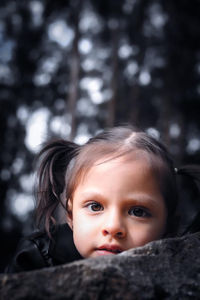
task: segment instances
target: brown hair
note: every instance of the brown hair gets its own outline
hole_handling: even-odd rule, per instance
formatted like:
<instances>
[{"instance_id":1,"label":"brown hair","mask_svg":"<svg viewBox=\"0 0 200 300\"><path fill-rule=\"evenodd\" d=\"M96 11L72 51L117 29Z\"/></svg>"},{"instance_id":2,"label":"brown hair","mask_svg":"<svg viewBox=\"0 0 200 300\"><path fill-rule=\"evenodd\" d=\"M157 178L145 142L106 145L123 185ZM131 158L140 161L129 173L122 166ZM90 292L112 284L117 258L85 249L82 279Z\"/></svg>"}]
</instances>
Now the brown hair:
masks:
<instances>
[{"instance_id":1,"label":"brown hair","mask_svg":"<svg viewBox=\"0 0 200 300\"><path fill-rule=\"evenodd\" d=\"M157 177L158 183L165 201L168 213L166 235L173 235L174 228L175 215L178 199L177 193L176 174L173 162L165 146L157 140L143 131L130 127L115 127L104 131L92 138L83 146L79 146L74 143L61 140L54 141L47 144L39 154L41 160L38 175L38 186L37 190L38 200L37 213L38 223L44 222L45 228L48 233L52 223L55 223L55 215L56 209L59 203L63 205L60 194L64 193L66 202L63 206L67 207L67 202L69 198L73 198L73 194L82 176L84 176L94 163L103 158L107 159L111 159L137 151L149 157L151 161L152 169Z\"/></svg>"},{"instance_id":2,"label":"brown hair","mask_svg":"<svg viewBox=\"0 0 200 300\"><path fill-rule=\"evenodd\" d=\"M49 234L50 225L56 223L55 217L56 209L60 203L63 207L63 203L61 200L61 195L64 189L65 185L65 175L69 165L72 159L78 154L80 147L73 142L65 141L60 139L46 143L43 148L38 155L38 161L39 165L37 174L36 191L37 206L36 211L36 221L37 225L43 225L48 233Z\"/></svg>"}]
</instances>

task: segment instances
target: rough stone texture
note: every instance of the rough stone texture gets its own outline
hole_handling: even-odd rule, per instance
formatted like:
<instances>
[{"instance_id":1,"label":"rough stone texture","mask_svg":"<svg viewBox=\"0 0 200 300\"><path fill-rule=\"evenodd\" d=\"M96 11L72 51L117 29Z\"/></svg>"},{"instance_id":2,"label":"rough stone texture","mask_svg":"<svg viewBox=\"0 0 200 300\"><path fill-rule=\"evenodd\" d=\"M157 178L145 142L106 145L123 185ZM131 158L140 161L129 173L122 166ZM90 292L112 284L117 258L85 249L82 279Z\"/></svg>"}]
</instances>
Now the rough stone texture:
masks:
<instances>
[{"instance_id":1,"label":"rough stone texture","mask_svg":"<svg viewBox=\"0 0 200 300\"><path fill-rule=\"evenodd\" d=\"M131 299L200 299L200 233L196 233L180 238L163 240L150 243L146 246L130 250L116 256L101 257L96 259L87 259L61 266L35 271L8 275L0 274L0 299L10 299L14 300L21 299L89 299L93 300L100 299L118 299L122 300Z\"/></svg>"}]
</instances>

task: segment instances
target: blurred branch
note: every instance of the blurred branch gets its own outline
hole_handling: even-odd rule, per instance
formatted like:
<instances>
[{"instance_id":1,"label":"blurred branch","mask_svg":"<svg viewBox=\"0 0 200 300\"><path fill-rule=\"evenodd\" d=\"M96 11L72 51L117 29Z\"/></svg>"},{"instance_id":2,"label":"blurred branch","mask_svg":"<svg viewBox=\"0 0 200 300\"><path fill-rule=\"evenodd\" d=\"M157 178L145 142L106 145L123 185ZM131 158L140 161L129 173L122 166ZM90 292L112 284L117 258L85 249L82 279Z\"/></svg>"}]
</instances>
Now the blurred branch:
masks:
<instances>
[{"instance_id":1,"label":"blurred branch","mask_svg":"<svg viewBox=\"0 0 200 300\"><path fill-rule=\"evenodd\" d=\"M116 114L116 107L118 95L118 55L119 35L119 21L115 19L114 22L116 22L115 27L111 30L112 48L112 77L111 81L112 97L109 102L108 105L107 126L110 127L114 126Z\"/></svg>"},{"instance_id":2,"label":"blurred branch","mask_svg":"<svg viewBox=\"0 0 200 300\"><path fill-rule=\"evenodd\" d=\"M76 0L72 8L72 17L74 25L74 37L72 51L70 66L70 87L69 91L68 104L69 110L71 117L71 125L70 140L73 140L75 136L76 132L76 105L78 97L79 91L79 86L80 64L80 55L78 47L78 43L80 38L79 24L79 20L81 8L82 1L80 0Z\"/></svg>"}]
</instances>

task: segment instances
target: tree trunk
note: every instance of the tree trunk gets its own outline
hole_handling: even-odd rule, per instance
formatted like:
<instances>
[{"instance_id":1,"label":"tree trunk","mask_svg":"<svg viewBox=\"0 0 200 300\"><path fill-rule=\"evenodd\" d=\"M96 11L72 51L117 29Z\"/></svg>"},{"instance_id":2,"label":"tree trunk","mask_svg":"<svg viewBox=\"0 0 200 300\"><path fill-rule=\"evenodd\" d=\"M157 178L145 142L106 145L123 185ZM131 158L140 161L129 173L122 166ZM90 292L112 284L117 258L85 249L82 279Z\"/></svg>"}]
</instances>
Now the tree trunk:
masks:
<instances>
[{"instance_id":1,"label":"tree trunk","mask_svg":"<svg viewBox=\"0 0 200 300\"><path fill-rule=\"evenodd\" d=\"M69 110L71 117L71 125L70 140L73 140L75 136L76 132L76 104L78 99L79 91L79 84L80 62L80 54L78 48L78 44L80 36L79 27L79 21L81 2L82 1L78 0L73 4L72 11L72 19L74 22L74 33L75 33L73 42L72 53L70 68L70 87L69 91L68 104Z\"/></svg>"},{"instance_id":2,"label":"tree trunk","mask_svg":"<svg viewBox=\"0 0 200 300\"><path fill-rule=\"evenodd\" d=\"M115 123L117 98L118 92L118 51L119 31L119 23L117 23L116 27L112 29L111 36L112 34L112 76L111 83L112 97L109 102L108 105L107 126L109 127L113 127ZM117 20L114 21L118 22Z\"/></svg>"}]
</instances>

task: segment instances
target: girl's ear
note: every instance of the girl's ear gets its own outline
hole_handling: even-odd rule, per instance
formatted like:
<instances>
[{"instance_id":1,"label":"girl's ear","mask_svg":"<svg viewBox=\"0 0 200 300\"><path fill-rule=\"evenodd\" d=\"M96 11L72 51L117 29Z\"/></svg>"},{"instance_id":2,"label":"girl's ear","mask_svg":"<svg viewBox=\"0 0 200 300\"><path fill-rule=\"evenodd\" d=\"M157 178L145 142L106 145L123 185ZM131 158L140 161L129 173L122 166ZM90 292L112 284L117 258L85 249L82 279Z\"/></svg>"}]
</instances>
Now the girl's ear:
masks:
<instances>
[{"instance_id":1,"label":"girl's ear","mask_svg":"<svg viewBox=\"0 0 200 300\"><path fill-rule=\"evenodd\" d=\"M67 223L72 230L73 230L73 224L72 209L72 201L73 200L69 199L67 205Z\"/></svg>"}]
</instances>

